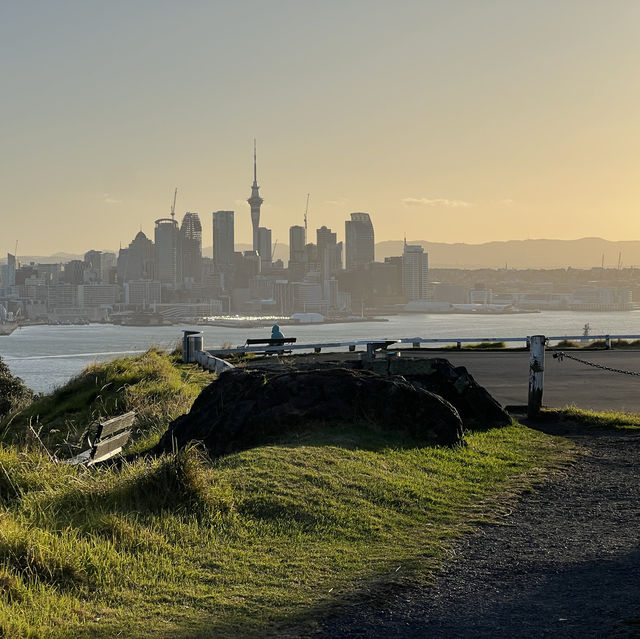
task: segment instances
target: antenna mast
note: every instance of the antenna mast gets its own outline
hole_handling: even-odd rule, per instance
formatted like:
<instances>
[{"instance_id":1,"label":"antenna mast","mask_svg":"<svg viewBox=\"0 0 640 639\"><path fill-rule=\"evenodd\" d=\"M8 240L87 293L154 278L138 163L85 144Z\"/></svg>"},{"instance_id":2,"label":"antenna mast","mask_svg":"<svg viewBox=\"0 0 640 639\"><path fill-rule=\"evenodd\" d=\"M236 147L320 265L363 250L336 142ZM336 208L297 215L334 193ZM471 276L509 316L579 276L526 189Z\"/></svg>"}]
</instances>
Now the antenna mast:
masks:
<instances>
[{"instance_id":1,"label":"antenna mast","mask_svg":"<svg viewBox=\"0 0 640 639\"><path fill-rule=\"evenodd\" d=\"M177 190L177 186L175 189L172 207L171 208L171 214L172 220L175 220L175 209L177 194L178 188Z\"/></svg>"}]
</instances>

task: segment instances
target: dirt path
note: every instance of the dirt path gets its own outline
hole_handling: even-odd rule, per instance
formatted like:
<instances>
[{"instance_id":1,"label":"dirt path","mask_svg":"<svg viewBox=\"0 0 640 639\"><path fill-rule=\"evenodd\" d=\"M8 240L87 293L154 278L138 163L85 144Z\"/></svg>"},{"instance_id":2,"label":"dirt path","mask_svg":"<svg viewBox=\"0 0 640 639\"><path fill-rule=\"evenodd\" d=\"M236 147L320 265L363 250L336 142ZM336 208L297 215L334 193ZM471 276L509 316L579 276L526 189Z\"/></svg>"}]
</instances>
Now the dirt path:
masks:
<instances>
[{"instance_id":1,"label":"dirt path","mask_svg":"<svg viewBox=\"0 0 640 639\"><path fill-rule=\"evenodd\" d=\"M404 593L388 602L382 610L363 603L351 609L350 613L325 619L317 636L326 639L349 637L385 638L488 637L640 637L640 431L580 430L566 426L539 425L540 430L569 437L587 453L564 475L523 498L503 521L504 525L487 525L459 544L452 559L447 562L434 587L418 592Z\"/></svg>"}]
</instances>

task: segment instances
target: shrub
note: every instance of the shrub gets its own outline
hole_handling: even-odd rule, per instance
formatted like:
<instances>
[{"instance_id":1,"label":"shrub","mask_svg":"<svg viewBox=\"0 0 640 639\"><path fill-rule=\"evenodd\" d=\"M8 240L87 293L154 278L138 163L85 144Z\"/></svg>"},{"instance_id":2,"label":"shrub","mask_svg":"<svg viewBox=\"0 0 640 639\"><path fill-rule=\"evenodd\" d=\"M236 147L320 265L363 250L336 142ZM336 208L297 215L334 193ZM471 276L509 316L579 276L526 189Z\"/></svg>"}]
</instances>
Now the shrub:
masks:
<instances>
[{"instance_id":1,"label":"shrub","mask_svg":"<svg viewBox=\"0 0 640 639\"><path fill-rule=\"evenodd\" d=\"M5 362L0 357L0 418L5 416L28 405L33 400L33 393L24 383L21 378L13 376Z\"/></svg>"}]
</instances>

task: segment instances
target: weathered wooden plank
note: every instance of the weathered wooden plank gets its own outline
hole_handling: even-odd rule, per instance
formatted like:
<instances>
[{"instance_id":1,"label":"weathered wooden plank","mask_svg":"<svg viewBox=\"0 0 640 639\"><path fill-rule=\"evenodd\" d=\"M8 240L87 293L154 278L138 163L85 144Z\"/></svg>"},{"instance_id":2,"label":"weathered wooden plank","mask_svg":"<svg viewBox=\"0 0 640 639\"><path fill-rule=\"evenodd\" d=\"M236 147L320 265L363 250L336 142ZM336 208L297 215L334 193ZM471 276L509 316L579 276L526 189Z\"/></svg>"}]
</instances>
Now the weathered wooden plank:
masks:
<instances>
[{"instance_id":1,"label":"weathered wooden plank","mask_svg":"<svg viewBox=\"0 0 640 639\"><path fill-rule=\"evenodd\" d=\"M98 428L97 439L101 440L121 430L129 428L132 426L135 416L135 412L132 411L100 423Z\"/></svg>"},{"instance_id":2,"label":"weathered wooden plank","mask_svg":"<svg viewBox=\"0 0 640 639\"><path fill-rule=\"evenodd\" d=\"M131 430L126 430L111 437L100 440L95 444L92 450L91 459L87 465L92 465L110 458L121 452L123 447L128 440L131 434Z\"/></svg>"}]
</instances>

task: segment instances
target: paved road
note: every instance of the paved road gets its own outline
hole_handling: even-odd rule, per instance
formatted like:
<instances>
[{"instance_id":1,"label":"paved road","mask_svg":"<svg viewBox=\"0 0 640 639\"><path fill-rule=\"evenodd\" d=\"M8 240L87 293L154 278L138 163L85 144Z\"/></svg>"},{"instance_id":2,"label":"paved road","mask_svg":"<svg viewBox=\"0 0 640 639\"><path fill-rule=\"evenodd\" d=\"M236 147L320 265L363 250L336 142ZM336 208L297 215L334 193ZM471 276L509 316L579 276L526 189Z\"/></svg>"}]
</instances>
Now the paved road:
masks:
<instances>
[{"instance_id":1,"label":"paved road","mask_svg":"<svg viewBox=\"0 0 640 639\"><path fill-rule=\"evenodd\" d=\"M640 376L632 376L600 370L565 358L562 362L554 359L551 352L546 352L543 405L556 407L573 404L585 409L616 410L631 412L640 412ZM503 405L526 404L528 388L528 370L529 354L525 352L506 353L492 352L448 352L441 354L456 365L464 365L479 383L486 387ZM640 372L640 351L582 351L569 353L584 360L614 368Z\"/></svg>"},{"instance_id":2,"label":"paved road","mask_svg":"<svg viewBox=\"0 0 640 639\"><path fill-rule=\"evenodd\" d=\"M551 407L562 407L571 403L583 409L614 410L640 413L640 376L632 376L600 370L566 359L561 362L553 358L551 350L546 352L543 405ZM433 350L415 351L408 349L407 356L444 357L457 366L465 366L478 382L484 386L504 405L526 405L528 390L529 352L522 352ZM631 351L614 350L610 351L566 351L584 360L614 368L640 372L640 350ZM339 359L355 359L360 357L360 353L323 354L305 356L323 361Z\"/></svg>"}]
</instances>

